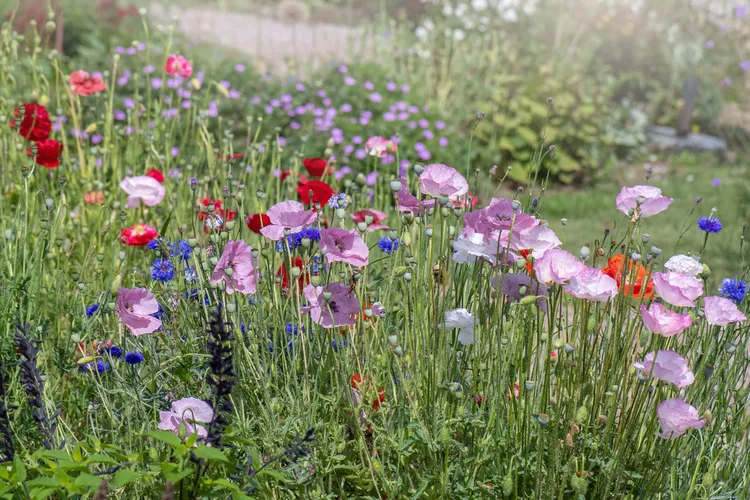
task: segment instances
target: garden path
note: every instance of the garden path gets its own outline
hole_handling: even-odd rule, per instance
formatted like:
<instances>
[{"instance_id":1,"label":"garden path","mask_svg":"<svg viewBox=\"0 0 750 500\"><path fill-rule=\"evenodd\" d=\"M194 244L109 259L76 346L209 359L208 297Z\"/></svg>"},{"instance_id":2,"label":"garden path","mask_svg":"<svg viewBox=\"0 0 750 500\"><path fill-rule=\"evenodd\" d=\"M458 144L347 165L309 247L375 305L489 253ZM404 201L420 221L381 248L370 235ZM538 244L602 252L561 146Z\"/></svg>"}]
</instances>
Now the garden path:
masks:
<instances>
[{"instance_id":1,"label":"garden path","mask_svg":"<svg viewBox=\"0 0 750 500\"><path fill-rule=\"evenodd\" d=\"M248 55L260 70L283 74L299 74L333 61L344 61L350 53L361 53L369 44L364 28L335 24L284 21L260 14L245 12L236 12L201 6L180 7L172 5L153 4L149 9L150 16L155 22L167 25L176 16L176 28L193 43L218 43Z\"/></svg>"}]
</instances>

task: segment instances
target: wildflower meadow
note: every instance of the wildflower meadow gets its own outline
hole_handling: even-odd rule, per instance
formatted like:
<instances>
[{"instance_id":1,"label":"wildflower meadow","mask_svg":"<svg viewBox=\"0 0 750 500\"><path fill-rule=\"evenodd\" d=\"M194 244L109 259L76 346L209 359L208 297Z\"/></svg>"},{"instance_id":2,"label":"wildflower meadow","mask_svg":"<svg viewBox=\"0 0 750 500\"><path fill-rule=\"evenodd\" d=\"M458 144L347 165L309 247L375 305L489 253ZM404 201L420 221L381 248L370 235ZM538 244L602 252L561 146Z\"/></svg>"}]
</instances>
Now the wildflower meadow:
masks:
<instances>
[{"instance_id":1,"label":"wildflower meadow","mask_svg":"<svg viewBox=\"0 0 750 500\"><path fill-rule=\"evenodd\" d=\"M370 66L335 62L321 78L268 81L238 62L222 73L169 29L154 29L141 8L129 45L108 46L102 58L68 57L55 50L55 13L23 35L6 22L0 32L0 431L0 498L248 499L731 498L750 498L750 332L744 221L736 215L749 199L716 198L712 207L647 165L636 169L634 179L602 197L587 222L578 223L555 199L557 162L572 155L546 137L549 120L542 120L523 166L488 164L471 149L487 116L474 112L468 126L424 102L418 83L376 75ZM554 114L555 94L533 105L549 118Z\"/></svg>"}]
</instances>

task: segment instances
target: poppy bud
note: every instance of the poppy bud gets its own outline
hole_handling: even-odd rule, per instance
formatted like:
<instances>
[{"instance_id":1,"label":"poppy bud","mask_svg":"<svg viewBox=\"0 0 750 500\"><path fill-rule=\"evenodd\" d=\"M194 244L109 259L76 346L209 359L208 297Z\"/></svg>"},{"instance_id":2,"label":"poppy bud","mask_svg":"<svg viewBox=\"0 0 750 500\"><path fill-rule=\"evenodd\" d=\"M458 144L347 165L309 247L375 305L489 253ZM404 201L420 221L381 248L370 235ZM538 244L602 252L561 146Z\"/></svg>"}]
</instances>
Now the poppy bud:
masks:
<instances>
[{"instance_id":1,"label":"poppy bud","mask_svg":"<svg viewBox=\"0 0 750 500\"><path fill-rule=\"evenodd\" d=\"M114 279L111 284L110 291L113 295L117 295L117 294L122 283L122 276L118 274Z\"/></svg>"},{"instance_id":2,"label":"poppy bud","mask_svg":"<svg viewBox=\"0 0 750 500\"><path fill-rule=\"evenodd\" d=\"M417 175L421 175L422 174L424 170L424 166L422 164L418 163L414 165L414 170Z\"/></svg>"},{"instance_id":3,"label":"poppy bud","mask_svg":"<svg viewBox=\"0 0 750 500\"><path fill-rule=\"evenodd\" d=\"M568 222L568 219L566 218L562 218L560 221L560 222L563 227L567 226Z\"/></svg>"}]
</instances>

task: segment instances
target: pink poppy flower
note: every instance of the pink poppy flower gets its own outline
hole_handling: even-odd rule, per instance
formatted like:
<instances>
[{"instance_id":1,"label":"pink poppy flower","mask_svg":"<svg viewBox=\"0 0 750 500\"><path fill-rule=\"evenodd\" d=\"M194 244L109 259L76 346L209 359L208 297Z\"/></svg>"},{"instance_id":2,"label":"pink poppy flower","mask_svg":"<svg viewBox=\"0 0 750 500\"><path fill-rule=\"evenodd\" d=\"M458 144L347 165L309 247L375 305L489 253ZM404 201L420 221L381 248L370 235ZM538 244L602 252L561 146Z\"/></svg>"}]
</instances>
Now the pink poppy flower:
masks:
<instances>
[{"instance_id":1,"label":"pink poppy flower","mask_svg":"<svg viewBox=\"0 0 750 500\"><path fill-rule=\"evenodd\" d=\"M395 180L400 183L401 187L396 196L400 212L410 212L415 216L423 213L424 209L434 206L434 200L427 200L421 201L410 193L408 187L408 181L404 176Z\"/></svg>"},{"instance_id":2,"label":"pink poppy flower","mask_svg":"<svg viewBox=\"0 0 750 500\"><path fill-rule=\"evenodd\" d=\"M705 425L706 421L699 418L698 410L681 399L677 398L674 398L663 401L657 408L657 415L662 431L656 435L665 439L673 439L681 436L691 428L700 429Z\"/></svg>"},{"instance_id":3,"label":"pink poppy flower","mask_svg":"<svg viewBox=\"0 0 750 500\"><path fill-rule=\"evenodd\" d=\"M116 304L120 322L126 326L133 334L137 336L154 332L162 326L162 321L152 315L158 313L159 307L156 298L149 290L142 288L135 288L131 289L119 288Z\"/></svg>"},{"instance_id":4,"label":"pink poppy flower","mask_svg":"<svg viewBox=\"0 0 750 500\"><path fill-rule=\"evenodd\" d=\"M160 411L160 421L157 427L161 430L170 431L177 435L181 424L184 424L188 435L191 435L197 432L199 438L207 438L207 430L197 423L209 423L213 420L214 412L211 406L205 401L192 397L188 397L173 402L170 411Z\"/></svg>"},{"instance_id":5,"label":"pink poppy flower","mask_svg":"<svg viewBox=\"0 0 750 500\"><path fill-rule=\"evenodd\" d=\"M603 273L601 269L584 267L584 269L571 278L567 286L565 286L564 291L578 298L604 302L617 295L618 289L616 280L609 276Z\"/></svg>"},{"instance_id":6,"label":"pink poppy flower","mask_svg":"<svg viewBox=\"0 0 750 500\"><path fill-rule=\"evenodd\" d=\"M676 352L669 350L659 350L658 353L651 352L646 355L643 361L634 363L633 367L646 374L656 378L673 384L679 388L685 387L691 385L695 379L694 375L689 368L685 359Z\"/></svg>"},{"instance_id":7,"label":"pink poppy flower","mask_svg":"<svg viewBox=\"0 0 750 500\"><path fill-rule=\"evenodd\" d=\"M141 201L147 206L154 206L159 204L163 199L166 193L165 186L150 176L137 176L135 177L126 177L120 183L120 187L125 191L128 196L126 208L136 208L140 205Z\"/></svg>"},{"instance_id":8,"label":"pink poppy flower","mask_svg":"<svg viewBox=\"0 0 750 500\"><path fill-rule=\"evenodd\" d=\"M277 241L284 237L285 229L292 233L298 232L307 226L315 222L317 218L317 214L312 211L306 211L304 205L296 201L291 200L278 203L270 208L266 214L270 220L270 224L260 229L260 233L272 240Z\"/></svg>"},{"instance_id":9,"label":"pink poppy flower","mask_svg":"<svg viewBox=\"0 0 750 500\"><path fill-rule=\"evenodd\" d=\"M181 55L176 55L171 54L167 59L165 66L166 73L174 77L179 76L184 78L188 78L192 75L193 69L192 65L186 58Z\"/></svg>"},{"instance_id":10,"label":"pink poppy flower","mask_svg":"<svg viewBox=\"0 0 750 500\"><path fill-rule=\"evenodd\" d=\"M545 252L543 256L535 261L533 267L535 276L539 282L548 286L554 283L563 285L567 283L570 279L576 276L587 268L578 258L566 251L558 249L552 249Z\"/></svg>"},{"instance_id":11,"label":"pink poppy flower","mask_svg":"<svg viewBox=\"0 0 750 500\"><path fill-rule=\"evenodd\" d=\"M255 267L252 254L252 249L249 245L242 241L232 241L228 241L220 258L215 267L210 279L211 283L216 283L224 281L226 285L226 292L232 295L235 291L244 294L254 294L256 291L256 280Z\"/></svg>"},{"instance_id":12,"label":"pink poppy flower","mask_svg":"<svg viewBox=\"0 0 750 500\"><path fill-rule=\"evenodd\" d=\"M343 262L358 267L366 266L369 262L369 250L366 244L354 230L349 231L342 228L321 229L320 234L319 248L325 253L325 259L328 264L335 262Z\"/></svg>"},{"instance_id":13,"label":"pink poppy flower","mask_svg":"<svg viewBox=\"0 0 750 500\"><path fill-rule=\"evenodd\" d=\"M96 76L92 77L87 71L80 70L70 74L70 81L71 89L74 94L85 96L92 95L103 91L106 89L106 85L102 80L102 79Z\"/></svg>"},{"instance_id":14,"label":"pink poppy flower","mask_svg":"<svg viewBox=\"0 0 750 500\"><path fill-rule=\"evenodd\" d=\"M316 287L310 284L306 285L303 291L309 305L303 308L302 313L310 313L311 320L327 329L355 323L352 315L358 314L360 309L359 301L351 291L348 285L343 283L329 283L327 287Z\"/></svg>"},{"instance_id":15,"label":"pink poppy flower","mask_svg":"<svg viewBox=\"0 0 750 500\"><path fill-rule=\"evenodd\" d=\"M547 250L554 249L562 245L562 243L552 229L540 224L531 228L517 231L515 229L511 234L511 241L510 248L517 251L524 250L531 250L534 257L538 258L542 257Z\"/></svg>"},{"instance_id":16,"label":"pink poppy flower","mask_svg":"<svg viewBox=\"0 0 750 500\"><path fill-rule=\"evenodd\" d=\"M652 277L654 288L657 295L673 306L684 307L695 307L695 300L703 294L703 283L695 277L670 271L666 273L654 273Z\"/></svg>"},{"instance_id":17,"label":"pink poppy flower","mask_svg":"<svg viewBox=\"0 0 750 500\"><path fill-rule=\"evenodd\" d=\"M738 309L734 302L725 298L717 296L711 296L709 297L704 297L704 311L706 319L710 325L722 326L726 326L731 323L743 322L747 320L746 316Z\"/></svg>"},{"instance_id":18,"label":"pink poppy flower","mask_svg":"<svg viewBox=\"0 0 750 500\"><path fill-rule=\"evenodd\" d=\"M389 153L394 154L397 150L397 145L392 141L380 136L371 136L365 143L365 150L369 155L381 158L386 157Z\"/></svg>"},{"instance_id":19,"label":"pink poppy flower","mask_svg":"<svg viewBox=\"0 0 750 500\"><path fill-rule=\"evenodd\" d=\"M351 214L352 219L355 223L366 222L366 217L372 217L372 221L367 230L369 232L379 230L389 230L388 226L381 224L389 217L383 212L372 209L366 209L355 212Z\"/></svg>"},{"instance_id":20,"label":"pink poppy flower","mask_svg":"<svg viewBox=\"0 0 750 500\"><path fill-rule=\"evenodd\" d=\"M481 211L481 216L477 221L485 232L500 231L513 231L514 234L521 232L528 231L537 226L540 225L540 221L532 216L523 213L520 208L513 209L513 200L502 198L494 198L486 208Z\"/></svg>"},{"instance_id":21,"label":"pink poppy flower","mask_svg":"<svg viewBox=\"0 0 750 500\"><path fill-rule=\"evenodd\" d=\"M638 201L642 202L640 206L640 217L648 217L657 214L667 209L674 200L670 198L663 196L661 190L653 186L638 185L631 187L623 187L621 191L616 198L616 205L617 209L626 215L638 206Z\"/></svg>"},{"instance_id":22,"label":"pink poppy flower","mask_svg":"<svg viewBox=\"0 0 750 500\"><path fill-rule=\"evenodd\" d=\"M444 164L431 164L426 166L420 177L420 189L422 193L436 198L443 196L448 197L449 200L454 201L468 192L468 184L464 177L456 170Z\"/></svg>"},{"instance_id":23,"label":"pink poppy flower","mask_svg":"<svg viewBox=\"0 0 750 500\"><path fill-rule=\"evenodd\" d=\"M654 333L669 337L673 336L692 326L692 320L689 314L682 314L668 310L661 304L653 302L647 310L645 305L641 305L640 310L643 322L646 327Z\"/></svg>"}]
</instances>

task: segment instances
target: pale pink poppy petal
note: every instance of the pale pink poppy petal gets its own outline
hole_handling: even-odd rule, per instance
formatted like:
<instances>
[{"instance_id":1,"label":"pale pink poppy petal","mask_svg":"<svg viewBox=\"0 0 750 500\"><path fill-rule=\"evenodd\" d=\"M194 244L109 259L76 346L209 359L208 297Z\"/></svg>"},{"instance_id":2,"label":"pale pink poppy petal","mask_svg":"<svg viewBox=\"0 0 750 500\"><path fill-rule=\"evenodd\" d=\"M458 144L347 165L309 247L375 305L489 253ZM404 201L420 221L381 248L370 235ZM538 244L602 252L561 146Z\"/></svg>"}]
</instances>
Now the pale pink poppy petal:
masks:
<instances>
[{"instance_id":1,"label":"pale pink poppy petal","mask_svg":"<svg viewBox=\"0 0 750 500\"><path fill-rule=\"evenodd\" d=\"M733 323L743 322L747 320L746 316L738 309L734 302L725 298L717 296L704 297L704 310L706 319L709 324L717 326L726 326Z\"/></svg>"}]
</instances>

